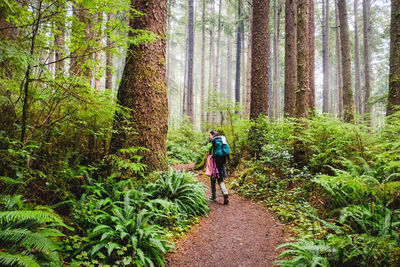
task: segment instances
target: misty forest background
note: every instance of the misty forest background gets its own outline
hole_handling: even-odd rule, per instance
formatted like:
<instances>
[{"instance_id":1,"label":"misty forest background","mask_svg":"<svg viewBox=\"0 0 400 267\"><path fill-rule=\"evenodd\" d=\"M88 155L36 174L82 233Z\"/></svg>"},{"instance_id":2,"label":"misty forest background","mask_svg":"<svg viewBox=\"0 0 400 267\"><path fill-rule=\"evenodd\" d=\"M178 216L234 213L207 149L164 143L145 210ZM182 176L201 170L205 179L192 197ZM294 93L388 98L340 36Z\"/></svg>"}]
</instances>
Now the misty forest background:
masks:
<instances>
[{"instance_id":1,"label":"misty forest background","mask_svg":"<svg viewBox=\"0 0 400 267\"><path fill-rule=\"evenodd\" d=\"M173 166L195 162L199 171L204 167L205 141L211 128L226 136L230 146L229 187L247 198L264 203L286 225L293 242L279 245L283 249L276 263L283 266L396 266L400 260L400 111L400 0L134 0L0 0L0 265L9 266L165 266L165 256L174 246L174 242L209 212L204 184L198 182L195 173L171 170Z\"/></svg>"}]
</instances>

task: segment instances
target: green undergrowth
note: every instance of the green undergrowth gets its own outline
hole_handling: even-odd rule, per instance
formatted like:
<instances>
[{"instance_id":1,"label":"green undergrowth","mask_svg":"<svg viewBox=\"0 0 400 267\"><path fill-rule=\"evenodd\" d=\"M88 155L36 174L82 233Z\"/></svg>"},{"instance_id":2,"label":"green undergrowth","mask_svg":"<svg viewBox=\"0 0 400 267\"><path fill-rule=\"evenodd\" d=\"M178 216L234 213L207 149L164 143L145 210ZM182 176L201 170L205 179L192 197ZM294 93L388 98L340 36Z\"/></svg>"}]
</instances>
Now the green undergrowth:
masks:
<instances>
[{"instance_id":1,"label":"green undergrowth","mask_svg":"<svg viewBox=\"0 0 400 267\"><path fill-rule=\"evenodd\" d=\"M281 221L285 222L293 239L290 243L283 244L278 248L286 248L277 264L283 266L396 266L400 260L400 201L398 193L400 188L400 123L400 112L388 118L386 124L378 129L373 129L364 124L354 125L345 123L328 116L317 116L307 121L308 128L300 133L296 131L297 124L289 119L271 123L265 118L260 118L249 129L250 152L255 158L243 158L238 166L238 177L231 182L230 186L246 197L265 203ZM297 141L306 144L305 165L294 164L294 145Z\"/></svg>"},{"instance_id":2,"label":"green undergrowth","mask_svg":"<svg viewBox=\"0 0 400 267\"><path fill-rule=\"evenodd\" d=\"M191 162L198 162L205 153L205 151L202 145L205 143L206 139L201 132L196 131L193 126L189 122L188 118L181 121L176 121L171 124L168 131L167 138L167 148L168 162L171 167L178 164L185 164Z\"/></svg>"},{"instance_id":3,"label":"green undergrowth","mask_svg":"<svg viewBox=\"0 0 400 267\"><path fill-rule=\"evenodd\" d=\"M60 187L60 183L55 184L46 183L39 193L29 194L29 190L36 190L39 178L47 179L46 173L27 166L27 162L34 161L37 147L35 143L21 144L15 140L1 136L1 164L7 165L0 178L1 193L0 198L0 265L5 266L100 266L163 266L166 253L174 247L173 241L176 237L189 230L193 224L198 223L198 217L207 214L209 210L203 184L197 182L196 174L176 171L155 172L145 176L145 166L140 162L141 158L138 154L143 148L122 149L115 154L111 154L96 164L87 166L79 165L74 168L64 165L63 175L67 180L62 183L65 187ZM48 198L48 206L39 205L45 197L50 197L58 193L57 198ZM51 188L57 186L56 192Z\"/></svg>"}]
</instances>

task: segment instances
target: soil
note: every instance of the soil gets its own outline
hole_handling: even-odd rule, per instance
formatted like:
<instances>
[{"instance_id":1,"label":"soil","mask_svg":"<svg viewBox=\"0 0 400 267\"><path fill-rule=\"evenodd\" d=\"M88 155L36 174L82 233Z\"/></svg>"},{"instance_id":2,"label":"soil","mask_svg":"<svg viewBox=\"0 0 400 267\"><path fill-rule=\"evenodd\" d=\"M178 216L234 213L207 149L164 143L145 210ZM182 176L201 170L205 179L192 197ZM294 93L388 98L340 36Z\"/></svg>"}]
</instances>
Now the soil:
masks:
<instances>
[{"instance_id":1,"label":"soil","mask_svg":"<svg viewBox=\"0 0 400 267\"><path fill-rule=\"evenodd\" d=\"M230 190L229 205L223 205L223 198L220 192L216 203L210 203L210 211L208 217L201 218L199 224L195 226L193 230L177 242L175 252L167 255L167 267L190 266L218 267L229 266L253 267L260 266L273 266L273 262L277 259L281 251L277 251L276 247L280 244L288 242L288 236L285 230L285 225L280 223L273 218L266 208L259 204L254 203L235 194ZM210 195L210 185L209 178L200 172L198 177L199 181L205 183L208 188L207 194ZM181 165L174 167L177 169L190 169L194 165Z\"/></svg>"}]
</instances>

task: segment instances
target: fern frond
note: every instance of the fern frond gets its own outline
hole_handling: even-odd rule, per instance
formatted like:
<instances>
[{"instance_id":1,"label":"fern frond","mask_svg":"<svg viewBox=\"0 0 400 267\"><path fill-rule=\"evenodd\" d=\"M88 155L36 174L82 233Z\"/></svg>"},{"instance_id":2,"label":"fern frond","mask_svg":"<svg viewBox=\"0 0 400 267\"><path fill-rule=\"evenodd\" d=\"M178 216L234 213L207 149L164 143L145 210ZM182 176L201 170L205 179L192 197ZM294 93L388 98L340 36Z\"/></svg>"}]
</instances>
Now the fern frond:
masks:
<instances>
[{"instance_id":1,"label":"fern frond","mask_svg":"<svg viewBox=\"0 0 400 267\"><path fill-rule=\"evenodd\" d=\"M7 252L0 252L0 265L3 266L15 266L34 267L40 267L40 266L37 261L28 256L23 255L19 254L11 254Z\"/></svg>"},{"instance_id":2,"label":"fern frond","mask_svg":"<svg viewBox=\"0 0 400 267\"><path fill-rule=\"evenodd\" d=\"M6 222L6 223L18 221L22 221L31 220L38 221L43 223L48 222L56 222L62 224L63 224L62 218L53 213L48 212L44 211L34 210L35 211L27 210L19 210L15 211L1 211L0 214L0 222Z\"/></svg>"}]
</instances>

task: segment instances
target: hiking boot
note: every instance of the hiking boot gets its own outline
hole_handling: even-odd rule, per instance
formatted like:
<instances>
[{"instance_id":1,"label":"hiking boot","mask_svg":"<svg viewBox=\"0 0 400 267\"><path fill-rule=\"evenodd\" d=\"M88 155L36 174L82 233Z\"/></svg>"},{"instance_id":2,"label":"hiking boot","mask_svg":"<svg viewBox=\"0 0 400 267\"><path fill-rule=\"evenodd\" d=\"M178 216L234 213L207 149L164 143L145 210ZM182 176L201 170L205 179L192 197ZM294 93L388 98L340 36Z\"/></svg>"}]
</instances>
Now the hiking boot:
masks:
<instances>
[{"instance_id":1,"label":"hiking boot","mask_svg":"<svg viewBox=\"0 0 400 267\"><path fill-rule=\"evenodd\" d=\"M213 196L209 198L209 201L212 202L216 202L216 197L213 197Z\"/></svg>"},{"instance_id":2,"label":"hiking boot","mask_svg":"<svg viewBox=\"0 0 400 267\"><path fill-rule=\"evenodd\" d=\"M229 203L228 197L227 193L225 196L224 194L224 200L223 204L226 205Z\"/></svg>"}]
</instances>

